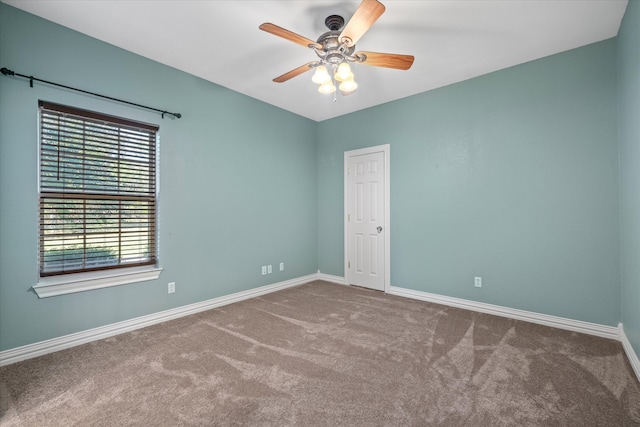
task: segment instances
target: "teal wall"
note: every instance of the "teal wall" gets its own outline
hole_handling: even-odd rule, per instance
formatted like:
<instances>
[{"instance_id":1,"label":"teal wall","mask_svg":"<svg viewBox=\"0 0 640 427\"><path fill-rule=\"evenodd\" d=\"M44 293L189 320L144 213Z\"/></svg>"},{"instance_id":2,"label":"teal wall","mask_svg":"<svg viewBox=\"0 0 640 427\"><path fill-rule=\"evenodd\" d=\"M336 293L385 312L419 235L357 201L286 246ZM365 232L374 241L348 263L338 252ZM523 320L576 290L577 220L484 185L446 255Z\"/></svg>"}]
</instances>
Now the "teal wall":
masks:
<instances>
[{"instance_id":1,"label":"teal wall","mask_svg":"<svg viewBox=\"0 0 640 427\"><path fill-rule=\"evenodd\" d=\"M391 285L613 326L624 319L628 337L640 352L639 280L640 222L638 123L640 100L638 84L638 4L631 1L618 46L612 39L317 124L316 123L51 23L0 3L0 67L183 113L182 120L162 119L155 114L36 83L32 89L24 79L0 77L0 351L320 271L343 277L343 151L389 143L391 147ZM160 124L160 255L163 272L159 280L43 299L28 290L37 282L37 100L42 99ZM261 277L260 265L286 263L287 271ZM178 293L168 296L165 284L175 280ZM483 276L483 289L473 288L473 276ZM618 169L618 122L620 126L621 165Z\"/></svg>"},{"instance_id":2,"label":"teal wall","mask_svg":"<svg viewBox=\"0 0 640 427\"><path fill-rule=\"evenodd\" d=\"M343 277L343 151L390 143L391 166L391 285L617 327L620 317L616 77L616 40L609 40L320 123L318 133L319 270ZM483 288L474 288L474 275L483 277Z\"/></svg>"},{"instance_id":3,"label":"teal wall","mask_svg":"<svg viewBox=\"0 0 640 427\"><path fill-rule=\"evenodd\" d=\"M37 83L31 89L27 80L0 76L0 351L11 348L317 272L317 222L316 123L88 37L0 3L0 66L55 82L59 82L183 114L182 120L162 119L156 114ZM159 124L160 128L160 256L163 272L157 281L152 281L43 299L28 290L37 282L37 101L41 99ZM260 265L285 263L287 270L262 277ZM175 280L178 292L168 296L166 285Z\"/></svg>"},{"instance_id":4,"label":"teal wall","mask_svg":"<svg viewBox=\"0 0 640 427\"><path fill-rule=\"evenodd\" d=\"M622 320L626 334L637 355L640 355L640 2L632 0L628 5L618 37L618 87L619 109L620 171L621 242Z\"/></svg>"}]
</instances>

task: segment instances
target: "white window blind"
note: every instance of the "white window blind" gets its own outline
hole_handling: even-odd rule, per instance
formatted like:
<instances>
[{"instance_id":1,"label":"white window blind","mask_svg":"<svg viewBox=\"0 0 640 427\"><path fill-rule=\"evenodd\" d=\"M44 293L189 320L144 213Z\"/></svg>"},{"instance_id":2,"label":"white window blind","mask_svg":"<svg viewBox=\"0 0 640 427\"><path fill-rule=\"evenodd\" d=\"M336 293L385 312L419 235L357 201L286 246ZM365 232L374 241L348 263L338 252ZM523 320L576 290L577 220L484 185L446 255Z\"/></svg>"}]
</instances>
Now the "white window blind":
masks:
<instances>
[{"instance_id":1,"label":"white window blind","mask_svg":"<svg viewBox=\"0 0 640 427\"><path fill-rule=\"evenodd\" d=\"M156 228L156 144L157 126L40 101L40 277L44 276L157 264Z\"/></svg>"}]
</instances>

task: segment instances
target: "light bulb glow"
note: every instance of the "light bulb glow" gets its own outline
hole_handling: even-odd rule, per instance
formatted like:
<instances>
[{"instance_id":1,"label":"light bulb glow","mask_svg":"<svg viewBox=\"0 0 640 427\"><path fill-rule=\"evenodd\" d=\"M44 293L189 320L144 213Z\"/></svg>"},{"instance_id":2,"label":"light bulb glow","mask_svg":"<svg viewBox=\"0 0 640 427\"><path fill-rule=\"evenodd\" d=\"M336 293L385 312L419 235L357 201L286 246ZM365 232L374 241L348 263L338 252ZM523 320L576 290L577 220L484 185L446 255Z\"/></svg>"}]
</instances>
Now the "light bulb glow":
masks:
<instances>
[{"instance_id":1,"label":"light bulb glow","mask_svg":"<svg viewBox=\"0 0 640 427\"><path fill-rule=\"evenodd\" d=\"M336 91L336 88L332 81L329 81L329 82L321 84L318 89L319 92L325 94L330 94Z\"/></svg>"},{"instance_id":2,"label":"light bulb glow","mask_svg":"<svg viewBox=\"0 0 640 427\"><path fill-rule=\"evenodd\" d=\"M340 63L336 72L334 76L337 81L342 81L353 80L354 76L354 75L351 70L349 65L347 62L344 62Z\"/></svg>"},{"instance_id":3,"label":"light bulb glow","mask_svg":"<svg viewBox=\"0 0 640 427\"><path fill-rule=\"evenodd\" d=\"M358 86L356 82L352 79L346 80L342 82L339 86L340 91L343 95L347 95L352 93L356 90Z\"/></svg>"},{"instance_id":4,"label":"light bulb glow","mask_svg":"<svg viewBox=\"0 0 640 427\"><path fill-rule=\"evenodd\" d=\"M328 72L326 67L323 65L317 67L314 74L312 78L312 81L317 84L325 84L331 81L331 77Z\"/></svg>"}]
</instances>

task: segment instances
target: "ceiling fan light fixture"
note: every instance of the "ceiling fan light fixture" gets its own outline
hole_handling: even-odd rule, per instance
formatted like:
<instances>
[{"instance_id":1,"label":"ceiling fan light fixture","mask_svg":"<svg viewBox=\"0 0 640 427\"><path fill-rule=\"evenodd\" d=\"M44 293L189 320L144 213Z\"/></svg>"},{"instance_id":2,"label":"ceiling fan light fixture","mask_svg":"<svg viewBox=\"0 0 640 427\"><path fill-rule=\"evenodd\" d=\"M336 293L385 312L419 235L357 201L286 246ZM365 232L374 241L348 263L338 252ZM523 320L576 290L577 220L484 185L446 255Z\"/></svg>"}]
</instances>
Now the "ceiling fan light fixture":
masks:
<instances>
[{"instance_id":1,"label":"ceiling fan light fixture","mask_svg":"<svg viewBox=\"0 0 640 427\"><path fill-rule=\"evenodd\" d=\"M336 88L332 81L329 81L329 82L321 84L318 89L319 92L325 94L330 94L335 92Z\"/></svg>"},{"instance_id":2,"label":"ceiling fan light fixture","mask_svg":"<svg viewBox=\"0 0 640 427\"><path fill-rule=\"evenodd\" d=\"M347 62L344 62L340 63L334 76L337 81L345 81L352 80L354 79L354 75L348 63Z\"/></svg>"},{"instance_id":3,"label":"ceiling fan light fixture","mask_svg":"<svg viewBox=\"0 0 640 427\"><path fill-rule=\"evenodd\" d=\"M322 65L316 67L316 70L312 78L312 80L314 83L322 85L331 82L331 77L327 70L326 66Z\"/></svg>"},{"instance_id":4,"label":"ceiling fan light fixture","mask_svg":"<svg viewBox=\"0 0 640 427\"><path fill-rule=\"evenodd\" d=\"M349 95L355 92L358 86L355 81L349 62L360 63L370 66L403 70L407 70L413 65L414 56L375 52L356 51L356 43L385 11L385 6L378 0L361 0L360 4L346 25L344 18L338 15L331 15L325 19L325 24L329 30L320 35L316 41L307 38L268 22L260 25L259 29L313 50L319 59L300 66L272 80L281 83L316 68L311 80L319 85L318 92L325 94L334 94L333 100L336 101L335 93L338 85L342 95Z\"/></svg>"}]
</instances>

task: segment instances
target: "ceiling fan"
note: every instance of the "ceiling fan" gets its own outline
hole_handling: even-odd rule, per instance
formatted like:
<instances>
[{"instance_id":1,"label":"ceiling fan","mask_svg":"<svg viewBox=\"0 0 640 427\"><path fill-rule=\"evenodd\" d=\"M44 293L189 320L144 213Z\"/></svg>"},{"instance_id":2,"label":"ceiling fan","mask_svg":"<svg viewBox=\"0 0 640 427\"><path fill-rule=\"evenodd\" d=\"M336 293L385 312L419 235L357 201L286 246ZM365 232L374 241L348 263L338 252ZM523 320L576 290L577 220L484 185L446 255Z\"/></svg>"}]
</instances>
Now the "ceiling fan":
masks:
<instances>
[{"instance_id":1,"label":"ceiling fan","mask_svg":"<svg viewBox=\"0 0 640 427\"><path fill-rule=\"evenodd\" d=\"M354 92L357 86L348 63L360 63L366 65L404 70L408 70L413 65L414 57L410 55L406 55L361 51L355 52L355 44L385 11L385 6L377 0L363 0L348 23L344 25L344 18L337 15L331 15L325 19L325 24L329 30L321 35L316 42L271 23L264 23L258 27L264 31L312 49L317 55L319 60L309 62L282 75L273 79L274 82L281 83L312 69L316 70L312 80L319 85L319 92L324 93L334 93L336 89L335 83L340 82L339 89L343 95L348 95Z\"/></svg>"}]
</instances>

